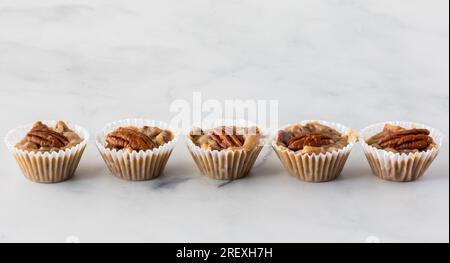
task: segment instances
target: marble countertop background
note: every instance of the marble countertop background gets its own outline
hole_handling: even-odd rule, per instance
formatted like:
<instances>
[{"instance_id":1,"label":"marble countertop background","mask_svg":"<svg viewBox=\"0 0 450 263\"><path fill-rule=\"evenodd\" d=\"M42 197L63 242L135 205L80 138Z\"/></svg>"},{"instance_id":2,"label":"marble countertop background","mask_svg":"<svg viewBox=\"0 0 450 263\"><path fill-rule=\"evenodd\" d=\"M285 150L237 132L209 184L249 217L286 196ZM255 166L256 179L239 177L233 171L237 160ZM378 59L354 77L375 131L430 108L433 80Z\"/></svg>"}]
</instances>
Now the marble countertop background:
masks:
<instances>
[{"instance_id":1,"label":"marble countertop background","mask_svg":"<svg viewBox=\"0 0 450 263\"><path fill-rule=\"evenodd\" d=\"M9 129L41 119L61 119L79 123L94 133L107 122L130 117L169 120L173 115L168 109L174 99L191 100L193 91L201 92L206 99L271 99L280 101L280 125L305 119L322 119L344 123L358 130L372 123L390 120L409 120L426 123L449 135L449 3L445 0L361 0L290 0L280 1L258 0L220 1L198 0L181 1L117 0L44 0L40 1L0 0L0 134L5 135ZM449 149L447 141L440 155L425 177L414 183L394 183L381 181L372 175L360 147L356 147L340 179L327 184L308 184L289 176L273 154L267 155L248 178L230 183L210 181L200 175L181 141L168 165L164 176L151 182L130 183L111 177L91 141L74 179L68 182L54 185L42 185L29 182L23 177L4 145L0 146L0 242L58 242L73 241L88 242L115 241L138 242L322 242L333 241L356 242L374 241L387 242L449 242Z\"/></svg>"}]
</instances>

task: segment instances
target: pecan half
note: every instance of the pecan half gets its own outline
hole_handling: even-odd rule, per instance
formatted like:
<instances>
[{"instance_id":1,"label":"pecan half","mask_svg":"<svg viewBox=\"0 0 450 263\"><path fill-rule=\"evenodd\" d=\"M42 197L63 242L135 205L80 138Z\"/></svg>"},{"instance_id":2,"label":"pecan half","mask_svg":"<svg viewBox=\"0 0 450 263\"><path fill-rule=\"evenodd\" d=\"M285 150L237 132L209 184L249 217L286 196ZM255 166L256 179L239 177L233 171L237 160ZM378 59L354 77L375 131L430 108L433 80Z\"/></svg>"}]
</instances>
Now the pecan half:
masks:
<instances>
[{"instance_id":1,"label":"pecan half","mask_svg":"<svg viewBox=\"0 0 450 263\"><path fill-rule=\"evenodd\" d=\"M302 150L305 146L316 147L320 147L336 143L336 141L332 138L329 136L322 134L307 134L309 135L304 135L297 137L292 138L288 143L288 147L290 150L297 151Z\"/></svg>"},{"instance_id":2,"label":"pecan half","mask_svg":"<svg viewBox=\"0 0 450 263\"><path fill-rule=\"evenodd\" d=\"M121 127L107 135L106 141L111 148L120 149L128 148L134 150L150 150L156 147L155 143L154 143L150 137L143 133L137 130L130 128Z\"/></svg>"},{"instance_id":3,"label":"pecan half","mask_svg":"<svg viewBox=\"0 0 450 263\"><path fill-rule=\"evenodd\" d=\"M233 147L242 147L244 144L245 140L244 136L240 135L237 135L237 133L236 128L230 127L219 127L221 128L216 128L212 130L211 129L210 135L209 133L211 139L218 144L221 148L225 149Z\"/></svg>"},{"instance_id":4,"label":"pecan half","mask_svg":"<svg viewBox=\"0 0 450 263\"><path fill-rule=\"evenodd\" d=\"M294 136L295 135L291 132L287 132L283 130L280 130L278 133L277 141L278 139L278 141L283 143L283 144L287 145L289 142Z\"/></svg>"},{"instance_id":5,"label":"pecan half","mask_svg":"<svg viewBox=\"0 0 450 263\"><path fill-rule=\"evenodd\" d=\"M41 122L37 122L26 136L27 141L36 145L39 147L62 148L66 146L70 141L63 135L57 132L52 130L46 125Z\"/></svg>"},{"instance_id":6,"label":"pecan half","mask_svg":"<svg viewBox=\"0 0 450 263\"><path fill-rule=\"evenodd\" d=\"M429 147L433 143L433 139L429 135L431 131L424 129L410 129L406 130L403 130L391 133L388 134L379 138L378 144L384 149L389 148L396 150L423 150Z\"/></svg>"}]
</instances>

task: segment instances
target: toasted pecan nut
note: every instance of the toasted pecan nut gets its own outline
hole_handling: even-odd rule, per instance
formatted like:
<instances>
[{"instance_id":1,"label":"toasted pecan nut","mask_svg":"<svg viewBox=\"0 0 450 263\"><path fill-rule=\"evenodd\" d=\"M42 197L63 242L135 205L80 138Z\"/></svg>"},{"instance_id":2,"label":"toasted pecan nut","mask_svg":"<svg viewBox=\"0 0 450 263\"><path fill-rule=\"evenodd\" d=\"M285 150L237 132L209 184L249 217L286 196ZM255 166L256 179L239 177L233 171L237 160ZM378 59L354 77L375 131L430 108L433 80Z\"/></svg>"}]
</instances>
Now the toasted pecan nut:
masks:
<instances>
[{"instance_id":1,"label":"toasted pecan nut","mask_svg":"<svg viewBox=\"0 0 450 263\"><path fill-rule=\"evenodd\" d=\"M384 149L388 148L396 150L422 150L427 148L433 143L433 139L429 136L430 132L428 130L418 129L413 129L409 130L405 130L386 135L380 138L378 144Z\"/></svg>"},{"instance_id":2,"label":"toasted pecan nut","mask_svg":"<svg viewBox=\"0 0 450 263\"><path fill-rule=\"evenodd\" d=\"M419 140L421 141L417 141L401 144L401 145L396 147L395 149L398 150L424 150L428 148L432 143L432 140Z\"/></svg>"},{"instance_id":3,"label":"toasted pecan nut","mask_svg":"<svg viewBox=\"0 0 450 263\"><path fill-rule=\"evenodd\" d=\"M217 143L218 145L224 149L232 147L241 147L244 145L245 139L242 135L237 135L236 133L236 129L231 127L222 127L214 129L213 129L210 134L211 139Z\"/></svg>"},{"instance_id":4,"label":"toasted pecan nut","mask_svg":"<svg viewBox=\"0 0 450 263\"><path fill-rule=\"evenodd\" d=\"M402 130L393 132L389 132L385 135L380 138L379 137L379 142L378 142L380 145L395 139L402 138L411 135L424 135L428 137L428 136L430 133L431 132L425 129L409 129L407 130Z\"/></svg>"},{"instance_id":5,"label":"toasted pecan nut","mask_svg":"<svg viewBox=\"0 0 450 263\"><path fill-rule=\"evenodd\" d=\"M418 128L407 129L394 125L386 124L382 132L374 135L366 141L369 145L377 148L395 152L401 152L422 151L426 150L431 147L434 143L433 139L430 135L431 132L427 129L416 129Z\"/></svg>"},{"instance_id":6,"label":"toasted pecan nut","mask_svg":"<svg viewBox=\"0 0 450 263\"><path fill-rule=\"evenodd\" d=\"M159 146L163 145L167 143L173 139L173 135L170 131L164 130L165 131L161 131L156 137L156 141Z\"/></svg>"},{"instance_id":7,"label":"toasted pecan nut","mask_svg":"<svg viewBox=\"0 0 450 263\"><path fill-rule=\"evenodd\" d=\"M261 142L260 137L259 135L248 135L245 139L245 141L242 147L247 150L251 150L259 146Z\"/></svg>"},{"instance_id":8,"label":"toasted pecan nut","mask_svg":"<svg viewBox=\"0 0 450 263\"><path fill-rule=\"evenodd\" d=\"M295 137L289 140L287 144L287 145L290 150L297 151L303 149L305 144L304 144L306 137L306 135L299 137Z\"/></svg>"},{"instance_id":9,"label":"toasted pecan nut","mask_svg":"<svg viewBox=\"0 0 450 263\"><path fill-rule=\"evenodd\" d=\"M286 145L288 144L291 139L293 139L294 135L292 132L287 132L283 130L281 130L278 132L277 141L281 142Z\"/></svg>"},{"instance_id":10,"label":"toasted pecan nut","mask_svg":"<svg viewBox=\"0 0 450 263\"><path fill-rule=\"evenodd\" d=\"M214 150L221 151L227 149L238 149L251 150L259 145L263 136L259 128L255 127L247 127L225 126L220 126L215 128L207 130L203 130L198 128L194 128L189 134L190 138L194 144L204 149L214 151Z\"/></svg>"},{"instance_id":11,"label":"toasted pecan nut","mask_svg":"<svg viewBox=\"0 0 450 263\"><path fill-rule=\"evenodd\" d=\"M57 132L52 130L47 126L41 122L37 122L33 127L31 131L25 136L27 141L36 145L40 148L40 147L53 148L62 148L69 144L69 140L63 135Z\"/></svg>"},{"instance_id":12,"label":"toasted pecan nut","mask_svg":"<svg viewBox=\"0 0 450 263\"><path fill-rule=\"evenodd\" d=\"M145 134L151 138L155 138L162 132L163 132L160 128L156 127L143 126L142 130Z\"/></svg>"},{"instance_id":13,"label":"toasted pecan nut","mask_svg":"<svg viewBox=\"0 0 450 263\"><path fill-rule=\"evenodd\" d=\"M427 135L406 135L398 137L394 137L390 139L385 139L380 142L380 146L384 148L396 148L401 146L402 145L416 142L421 141L427 142L428 141L430 137Z\"/></svg>"},{"instance_id":14,"label":"toasted pecan nut","mask_svg":"<svg viewBox=\"0 0 450 263\"><path fill-rule=\"evenodd\" d=\"M321 147L327 145L334 144L335 142L332 138L326 135L322 134L307 134L309 135L305 135L298 137L292 138L288 143L288 147L290 150L297 151L302 150L305 146L316 147Z\"/></svg>"},{"instance_id":15,"label":"toasted pecan nut","mask_svg":"<svg viewBox=\"0 0 450 263\"><path fill-rule=\"evenodd\" d=\"M138 151L141 150L150 150L156 147L155 143L151 139L150 137L136 129L128 128L124 127L120 127L106 136L106 141L111 148L120 149L129 148L129 149Z\"/></svg>"},{"instance_id":16,"label":"toasted pecan nut","mask_svg":"<svg viewBox=\"0 0 450 263\"><path fill-rule=\"evenodd\" d=\"M55 126L55 131L59 133L62 133L71 131L65 122L61 121L58 121Z\"/></svg>"}]
</instances>

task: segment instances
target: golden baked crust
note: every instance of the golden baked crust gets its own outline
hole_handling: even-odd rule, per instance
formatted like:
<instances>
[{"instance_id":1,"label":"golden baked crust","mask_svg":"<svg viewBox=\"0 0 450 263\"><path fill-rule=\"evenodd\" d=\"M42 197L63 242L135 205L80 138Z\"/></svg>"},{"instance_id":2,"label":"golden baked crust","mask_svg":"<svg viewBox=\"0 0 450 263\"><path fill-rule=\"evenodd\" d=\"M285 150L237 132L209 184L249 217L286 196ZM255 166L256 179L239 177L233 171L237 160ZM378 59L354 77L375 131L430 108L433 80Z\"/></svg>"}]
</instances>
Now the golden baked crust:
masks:
<instances>
[{"instance_id":1,"label":"golden baked crust","mask_svg":"<svg viewBox=\"0 0 450 263\"><path fill-rule=\"evenodd\" d=\"M145 126L141 128L134 126L128 126L126 127L120 127L110 133L106 136L107 148L121 150L123 149L129 151L152 150L169 142L175 138L172 132L168 130L163 130L157 127L153 127Z\"/></svg>"},{"instance_id":2,"label":"golden baked crust","mask_svg":"<svg viewBox=\"0 0 450 263\"><path fill-rule=\"evenodd\" d=\"M437 147L433 139L430 135L430 131L426 129L419 129L415 128L411 129L406 129L402 127L388 124L386 124L381 132L373 136L366 141L367 144L375 148L397 153L404 153L419 152L428 150Z\"/></svg>"},{"instance_id":3,"label":"golden baked crust","mask_svg":"<svg viewBox=\"0 0 450 263\"><path fill-rule=\"evenodd\" d=\"M278 132L277 145L288 148L291 151L303 153L323 153L336 151L345 147L349 144L349 137L351 133L348 135L343 135L334 129L318 122L313 122L302 125L298 124L290 126Z\"/></svg>"},{"instance_id":4,"label":"golden baked crust","mask_svg":"<svg viewBox=\"0 0 450 263\"><path fill-rule=\"evenodd\" d=\"M215 150L219 151L226 150L252 150L259 146L263 137L259 128L255 127L245 128L247 127L225 126L220 126L215 128L207 130L203 130L199 128L194 128L190 134L190 138L194 144L203 149L214 151Z\"/></svg>"},{"instance_id":5,"label":"golden baked crust","mask_svg":"<svg viewBox=\"0 0 450 263\"><path fill-rule=\"evenodd\" d=\"M83 139L75 132L68 127L63 121L58 121L54 127L50 127L44 124L40 120L34 124L32 128L27 134L20 142L16 144L16 148L21 149L26 151L43 152L50 152L62 150L70 148L75 146L81 143Z\"/></svg>"}]
</instances>

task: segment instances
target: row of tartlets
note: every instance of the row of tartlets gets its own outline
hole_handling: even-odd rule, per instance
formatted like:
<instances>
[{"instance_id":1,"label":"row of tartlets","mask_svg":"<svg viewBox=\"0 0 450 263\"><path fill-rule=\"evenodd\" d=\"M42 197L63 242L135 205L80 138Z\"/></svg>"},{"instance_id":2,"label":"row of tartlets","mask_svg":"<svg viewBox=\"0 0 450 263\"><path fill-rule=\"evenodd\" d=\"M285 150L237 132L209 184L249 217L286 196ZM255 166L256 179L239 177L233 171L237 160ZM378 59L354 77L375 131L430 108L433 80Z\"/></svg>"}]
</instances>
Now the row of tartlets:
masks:
<instances>
[{"instance_id":1,"label":"row of tartlets","mask_svg":"<svg viewBox=\"0 0 450 263\"><path fill-rule=\"evenodd\" d=\"M187 146L196 164L203 174L213 179L233 180L245 177L249 174L265 144L270 143L285 168L294 176L306 182L326 182L336 179L341 173L354 145L359 141L362 146L373 173L382 179L403 182L416 180L424 174L438 154L444 137L439 131L425 125L408 122L389 122L372 125L364 129L357 135L352 129L340 124L323 121L306 121L282 127L272 138L259 127L222 124L203 128L194 128L185 138ZM170 129L166 123L142 119L128 119L108 124L103 130L96 134L95 141L102 158L113 175L126 180L135 181L151 180L162 174L179 137L178 133ZM58 121L39 121L34 124L13 129L7 134L5 141L25 176L32 181L42 183L55 183L65 181L73 177L89 139L89 132L80 126Z\"/></svg>"}]
</instances>

